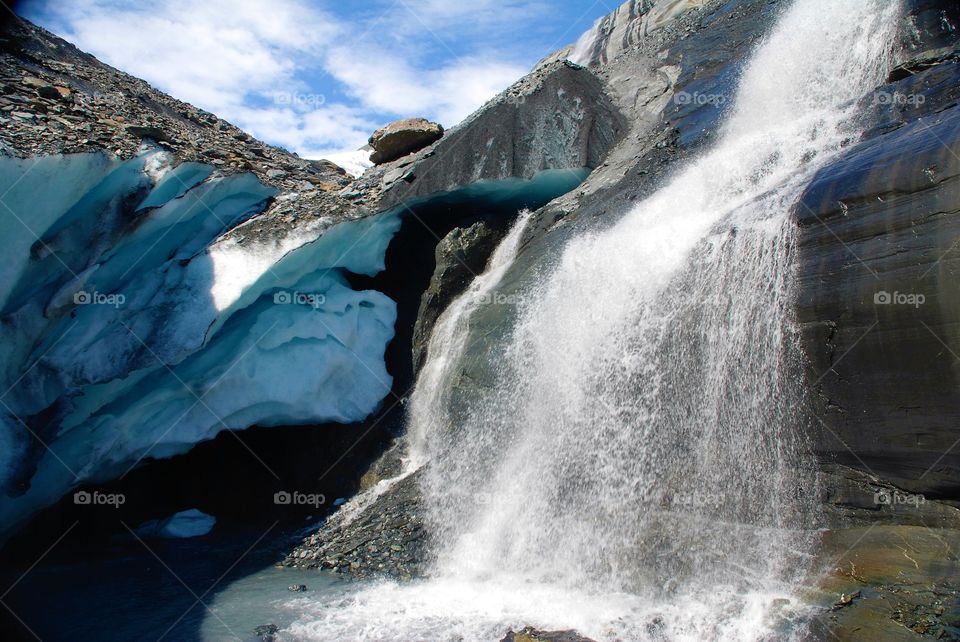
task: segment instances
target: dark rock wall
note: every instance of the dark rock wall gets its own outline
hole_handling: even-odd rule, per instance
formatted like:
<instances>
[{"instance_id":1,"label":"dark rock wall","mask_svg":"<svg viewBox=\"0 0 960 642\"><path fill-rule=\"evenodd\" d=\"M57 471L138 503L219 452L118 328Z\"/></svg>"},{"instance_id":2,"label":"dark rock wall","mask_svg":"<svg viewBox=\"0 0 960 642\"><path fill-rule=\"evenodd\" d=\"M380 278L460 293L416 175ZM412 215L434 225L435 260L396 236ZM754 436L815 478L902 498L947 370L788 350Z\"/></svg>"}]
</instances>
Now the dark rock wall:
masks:
<instances>
[{"instance_id":1,"label":"dark rock wall","mask_svg":"<svg viewBox=\"0 0 960 642\"><path fill-rule=\"evenodd\" d=\"M429 286L422 296L413 337L413 369L417 372L427 356L427 345L434 326L438 318L458 294L466 288L476 275L484 271L488 260L505 232L505 227L486 220L480 220L471 225L454 229L438 243L435 252L436 267Z\"/></svg>"},{"instance_id":2,"label":"dark rock wall","mask_svg":"<svg viewBox=\"0 0 960 642\"><path fill-rule=\"evenodd\" d=\"M834 460L877 475L912 491L954 499L960 497L960 388L960 292L958 288L960 225L960 63L952 53L940 52L938 60L924 55L925 67L879 89L863 105L871 124L863 140L817 175L795 211L801 229L798 309L818 404L816 449L828 461ZM955 17L933 22L942 26L926 44L940 44L947 24L958 24ZM929 6L915 19L931 22Z\"/></svg>"}]
</instances>

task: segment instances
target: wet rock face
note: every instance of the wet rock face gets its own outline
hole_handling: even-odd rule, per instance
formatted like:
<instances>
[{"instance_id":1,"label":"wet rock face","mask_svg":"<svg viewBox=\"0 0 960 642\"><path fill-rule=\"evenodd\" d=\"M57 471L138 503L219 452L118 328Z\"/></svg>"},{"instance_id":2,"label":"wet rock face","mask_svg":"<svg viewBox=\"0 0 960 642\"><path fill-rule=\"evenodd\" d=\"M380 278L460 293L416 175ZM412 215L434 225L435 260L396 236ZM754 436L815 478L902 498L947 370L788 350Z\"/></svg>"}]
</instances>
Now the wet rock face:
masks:
<instances>
[{"instance_id":1,"label":"wet rock face","mask_svg":"<svg viewBox=\"0 0 960 642\"><path fill-rule=\"evenodd\" d=\"M794 212L801 229L797 311L802 325L820 422L816 424L815 448L825 461L842 463L880 477L909 491L955 500L960 498L960 454L954 446L960 437L957 392L960 381L960 331L956 323L960 310L956 285L960 259L954 248L960 229L960 161L954 151L960 143L960 46L942 47L947 25L960 23L960 8L944 3L916 2L904 28L907 52L887 84L863 100L867 125L863 139L816 176Z\"/></svg>"},{"instance_id":2,"label":"wet rock face","mask_svg":"<svg viewBox=\"0 0 960 642\"><path fill-rule=\"evenodd\" d=\"M398 159L424 148L442 137L444 130L442 126L422 118L415 118L396 121L378 130L370 137L369 142L374 151L370 158L373 163L380 164Z\"/></svg>"},{"instance_id":3,"label":"wet rock face","mask_svg":"<svg viewBox=\"0 0 960 642\"><path fill-rule=\"evenodd\" d=\"M818 610L812 617L806 639L812 642L832 640L955 640L960 638L960 562L957 555L960 531L953 529L931 529L918 526L875 525L864 528L828 531L824 534L820 557L824 566L819 585L813 589L811 598Z\"/></svg>"},{"instance_id":4,"label":"wet rock face","mask_svg":"<svg viewBox=\"0 0 960 642\"><path fill-rule=\"evenodd\" d=\"M575 631L570 630L560 631L546 631L538 630L532 627L526 627L518 632L510 631L500 642L594 642L592 639L581 636Z\"/></svg>"},{"instance_id":5,"label":"wet rock face","mask_svg":"<svg viewBox=\"0 0 960 642\"><path fill-rule=\"evenodd\" d=\"M435 254L436 268L428 288L422 296L413 339L413 365L416 373L427 356L427 345L435 323L439 316L459 294L463 292L477 274L481 274L485 269L486 264L505 232L504 225L482 220L467 227L456 228L438 243Z\"/></svg>"}]
</instances>

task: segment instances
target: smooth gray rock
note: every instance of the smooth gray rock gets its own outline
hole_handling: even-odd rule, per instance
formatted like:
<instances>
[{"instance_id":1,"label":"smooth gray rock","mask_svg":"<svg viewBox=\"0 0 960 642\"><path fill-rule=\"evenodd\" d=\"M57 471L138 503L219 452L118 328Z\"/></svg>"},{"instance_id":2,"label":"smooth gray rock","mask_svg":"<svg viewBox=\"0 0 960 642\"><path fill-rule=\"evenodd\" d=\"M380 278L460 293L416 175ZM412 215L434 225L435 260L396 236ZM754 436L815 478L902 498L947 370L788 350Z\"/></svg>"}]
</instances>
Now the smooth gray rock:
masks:
<instances>
[{"instance_id":1,"label":"smooth gray rock","mask_svg":"<svg viewBox=\"0 0 960 642\"><path fill-rule=\"evenodd\" d=\"M443 136L444 130L442 126L422 118L413 118L393 122L384 127L379 129L370 137L369 142L374 151L370 158L373 163L380 164L398 159L426 147Z\"/></svg>"},{"instance_id":2,"label":"smooth gray rock","mask_svg":"<svg viewBox=\"0 0 960 642\"><path fill-rule=\"evenodd\" d=\"M574 630L554 631L547 631L536 629L532 627L526 627L516 633L512 630L508 631L506 635L500 642L595 642L593 639L582 636Z\"/></svg>"},{"instance_id":3,"label":"smooth gray rock","mask_svg":"<svg viewBox=\"0 0 960 642\"><path fill-rule=\"evenodd\" d=\"M380 205L385 209L438 193L449 191L478 181L508 178L531 178L541 170L593 168L601 163L612 145L620 139L625 129L625 119L611 101L599 79L590 70L565 62L556 62L537 69L447 133L440 141L410 157L383 166L383 170L365 175L362 182L369 184L382 181L396 165L409 168L403 175L403 179L384 184Z\"/></svg>"},{"instance_id":4,"label":"smooth gray rock","mask_svg":"<svg viewBox=\"0 0 960 642\"><path fill-rule=\"evenodd\" d=\"M954 151L960 144L960 110L955 106L960 93L960 63L948 61L878 90L876 97L903 95L925 96L925 104L906 109L890 104L873 114L874 125L865 139L819 173L805 193L795 213L801 229L798 308L822 425L817 425L816 449L823 457L870 472L912 491L956 499L960 496L960 451L955 447L960 435L960 408L957 392L960 381L960 293L956 290L960 258L955 246L960 231L960 160Z\"/></svg>"}]
</instances>

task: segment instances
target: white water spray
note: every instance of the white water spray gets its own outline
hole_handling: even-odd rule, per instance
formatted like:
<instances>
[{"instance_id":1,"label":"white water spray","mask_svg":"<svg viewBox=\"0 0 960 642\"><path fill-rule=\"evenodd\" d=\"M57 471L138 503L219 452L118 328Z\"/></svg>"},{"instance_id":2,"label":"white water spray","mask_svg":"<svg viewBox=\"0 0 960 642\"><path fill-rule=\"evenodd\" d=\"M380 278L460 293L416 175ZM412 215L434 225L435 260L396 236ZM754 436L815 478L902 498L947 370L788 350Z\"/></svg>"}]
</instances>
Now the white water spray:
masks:
<instances>
[{"instance_id":1,"label":"white water spray","mask_svg":"<svg viewBox=\"0 0 960 642\"><path fill-rule=\"evenodd\" d=\"M454 390L449 363L427 364L415 394L412 432L416 462L426 461L424 496L439 558L431 580L404 586L386 583L363 588L334 605L315 605L290 632L305 639L410 640L496 640L509 627L575 628L598 640L783 640L769 611L774 598L792 596L808 547L804 529L812 496L798 430L797 355L790 315L793 230L788 213L812 175L857 134L855 103L884 79L899 6L884 0L797 0L756 53L742 78L734 108L716 146L606 231L572 239L547 277L527 293L493 388ZM431 349L430 361L458 353L471 334L453 311L433 336L451 351ZM469 410L452 426L449 403Z\"/></svg>"},{"instance_id":2,"label":"white water spray","mask_svg":"<svg viewBox=\"0 0 960 642\"><path fill-rule=\"evenodd\" d=\"M470 317L479 306L489 304L494 300L495 290L515 257L522 235L530 216L530 211L522 211L511 229L491 257L485 272L476 278L467 289L438 318L428 343L428 358L418 376L416 389L411 399L408 423L408 460L405 464L404 471L415 471L427 461L428 440L433 436L445 432L450 424L449 410L451 385L455 378L460 359L468 347Z\"/></svg>"}]
</instances>

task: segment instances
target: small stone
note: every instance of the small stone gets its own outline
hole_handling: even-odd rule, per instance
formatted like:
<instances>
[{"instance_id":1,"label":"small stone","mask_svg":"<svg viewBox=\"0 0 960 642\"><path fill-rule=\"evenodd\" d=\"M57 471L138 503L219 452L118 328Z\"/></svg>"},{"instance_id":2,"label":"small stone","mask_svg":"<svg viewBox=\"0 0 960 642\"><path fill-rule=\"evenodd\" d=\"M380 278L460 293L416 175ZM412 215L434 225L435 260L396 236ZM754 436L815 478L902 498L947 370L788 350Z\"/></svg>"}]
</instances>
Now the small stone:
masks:
<instances>
[{"instance_id":1,"label":"small stone","mask_svg":"<svg viewBox=\"0 0 960 642\"><path fill-rule=\"evenodd\" d=\"M424 148L441 138L444 133L443 127L437 123L431 122L423 118L412 118L393 122L377 131L370 137L369 142L375 151L369 159L376 164L379 164L395 160Z\"/></svg>"},{"instance_id":2,"label":"small stone","mask_svg":"<svg viewBox=\"0 0 960 642\"><path fill-rule=\"evenodd\" d=\"M307 586L303 584L295 584L287 587L287 590L291 592L304 592L307 590Z\"/></svg>"},{"instance_id":3,"label":"small stone","mask_svg":"<svg viewBox=\"0 0 960 642\"><path fill-rule=\"evenodd\" d=\"M125 129L127 133L135 137L142 138L149 138L159 142L162 141L170 141L170 139L164 131L155 126L149 126L127 125Z\"/></svg>"},{"instance_id":4,"label":"small stone","mask_svg":"<svg viewBox=\"0 0 960 642\"><path fill-rule=\"evenodd\" d=\"M275 638L275 635L279 629L275 624L268 624L255 627L254 630L254 634L258 637L261 642L274 642Z\"/></svg>"},{"instance_id":5,"label":"small stone","mask_svg":"<svg viewBox=\"0 0 960 642\"><path fill-rule=\"evenodd\" d=\"M840 598L833 606L833 610L835 610L848 606L853 603L853 601L861 596L861 591L857 591L850 594L841 594Z\"/></svg>"},{"instance_id":6,"label":"small stone","mask_svg":"<svg viewBox=\"0 0 960 642\"><path fill-rule=\"evenodd\" d=\"M37 87L36 90L37 95L43 98L54 100L59 100L61 95L53 85L44 84Z\"/></svg>"},{"instance_id":7,"label":"small stone","mask_svg":"<svg viewBox=\"0 0 960 642\"><path fill-rule=\"evenodd\" d=\"M49 84L45 81L37 77L26 75L22 80L22 84L29 87L38 88Z\"/></svg>"}]
</instances>

